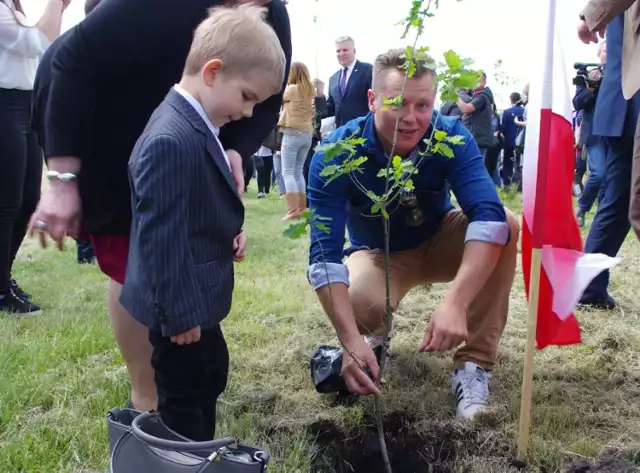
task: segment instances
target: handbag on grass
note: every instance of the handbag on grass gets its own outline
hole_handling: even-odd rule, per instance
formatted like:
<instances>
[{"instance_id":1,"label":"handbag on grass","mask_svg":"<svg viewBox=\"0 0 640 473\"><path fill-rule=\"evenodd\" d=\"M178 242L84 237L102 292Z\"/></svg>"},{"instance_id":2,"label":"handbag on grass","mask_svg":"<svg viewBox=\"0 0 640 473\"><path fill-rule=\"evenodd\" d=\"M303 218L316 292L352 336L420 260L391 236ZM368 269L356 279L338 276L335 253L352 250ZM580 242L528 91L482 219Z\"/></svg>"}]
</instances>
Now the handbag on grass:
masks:
<instances>
[{"instance_id":1,"label":"handbag on grass","mask_svg":"<svg viewBox=\"0 0 640 473\"><path fill-rule=\"evenodd\" d=\"M238 438L231 437L202 442L194 442L176 433L162 423L158 414L153 412L141 412L131 409L121 409L115 408L108 412L107 418L110 458L110 473L265 473L270 456L268 453L257 448L242 444Z\"/></svg>"}]
</instances>

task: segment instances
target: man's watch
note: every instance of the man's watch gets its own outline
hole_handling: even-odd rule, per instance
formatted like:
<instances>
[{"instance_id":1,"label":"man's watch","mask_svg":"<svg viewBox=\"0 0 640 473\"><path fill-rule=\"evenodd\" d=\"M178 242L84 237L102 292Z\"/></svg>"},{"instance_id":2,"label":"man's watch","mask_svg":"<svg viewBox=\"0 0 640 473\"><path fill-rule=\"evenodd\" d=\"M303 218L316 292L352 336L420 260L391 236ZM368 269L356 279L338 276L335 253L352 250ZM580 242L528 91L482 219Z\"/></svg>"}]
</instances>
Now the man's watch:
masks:
<instances>
[{"instance_id":1,"label":"man's watch","mask_svg":"<svg viewBox=\"0 0 640 473\"><path fill-rule=\"evenodd\" d=\"M47 180L51 181L55 181L68 182L77 180L77 176L72 173L60 173L56 171L47 171L46 176Z\"/></svg>"}]
</instances>

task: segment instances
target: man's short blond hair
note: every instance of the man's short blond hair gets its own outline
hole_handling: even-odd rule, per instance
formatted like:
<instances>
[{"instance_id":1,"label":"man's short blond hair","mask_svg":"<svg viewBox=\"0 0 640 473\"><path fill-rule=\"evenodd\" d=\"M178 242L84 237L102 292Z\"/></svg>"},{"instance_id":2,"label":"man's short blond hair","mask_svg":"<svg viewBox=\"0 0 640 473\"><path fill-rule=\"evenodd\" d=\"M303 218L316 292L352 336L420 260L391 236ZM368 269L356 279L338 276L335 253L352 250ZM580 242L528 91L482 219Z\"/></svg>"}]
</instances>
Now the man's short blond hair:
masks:
<instances>
[{"instance_id":1,"label":"man's short blond hair","mask_svg":"<svg viewBox=\"0 0 640 473\"><path fill-rule=\"evenodd\" d=\"M214 59L221 59L224 72L232 74L245 73L252 69L264 70L264 79L272 81L279 91L284 82L286 63L285 55L275 32L265 20L267 9L251 4L242 4L235 7L214 7L209 10L209 16L196 28L192 44L185 65L184 74L191 76L199 74L206 63Z\"/></svg>"},{"instance_id":2,"label":"man's short blond hair","mask_svg":"<svg viewBox=\"0 0 640 473\"><path fill-rule=\"evenodd\" d=\"M375 91L379 87L382 80L386 77L386 73L390 70L398 70L404 73L403 67L406 61L405 54L405 49L391 49L386 52L377 56L373 66L372 89ZM419 78L425 74L430 74L435 78L436 74L433 66L436 62L429 55L422 59L414 59L416 66L412 78Z\"/></svg>"}]
</instances>

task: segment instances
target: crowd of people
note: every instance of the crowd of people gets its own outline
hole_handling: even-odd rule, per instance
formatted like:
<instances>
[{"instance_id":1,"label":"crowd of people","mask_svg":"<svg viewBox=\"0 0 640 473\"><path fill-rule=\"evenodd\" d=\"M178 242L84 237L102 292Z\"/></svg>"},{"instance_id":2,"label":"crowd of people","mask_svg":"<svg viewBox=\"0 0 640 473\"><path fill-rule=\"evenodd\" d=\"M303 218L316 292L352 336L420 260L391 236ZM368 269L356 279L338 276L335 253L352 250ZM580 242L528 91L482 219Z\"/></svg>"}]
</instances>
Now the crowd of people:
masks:
<instances>
[{"instance_id":1,"label":"crowd of people","mask_svg":"<svg viewBox=\"0 0 640 473\"><path fill-rule=\"evenodd\" d=\"M426 323L420 352L454 352L450 383L458 417L469 420L488 406L490 379L508 312L517 259L518 221L502 204L495 186L521 186L522 153L526 140L528 90L511 93L509 106L500 116L484 73L476 89L458 91L459 99L436 110L436 74L423 59L416 62L415 75L406 81L402 106L388 107L384 98L399 96L405 83L404 50L382 51L371 64L357 60L355 40L347 36L335 40L338 68L325 87L302 62L291 63L291 35L286 3L280 0L196 0L184 3L171 0L87 0L87 18L60 36L61 19L71 0L49 0L40 21L29 27L19 0L0 0L0 150L4 157L0 183L0 311L30 315L40 309L11 277L12 264L28 228L44 242L51 237L60 248L67 235L91 246L92 256L109 280L107 308L131 383L129 407L138 411L157 410L168 427L196 441L215 436L216 400L226 387L230 359L220 324L231 310L235 263L245 259L244 207L241 197L256 168L260 196L266 196L276 182L285 203L284 221L297 219L306 207L327 221L328 230L311 225L307 278L343 344L342 378L350 393L379 395L379 348L384 344L385 268L383 225L361 186L379 195L384 192L383 172L392 151L415 167L411 186L400 187L385 210L390 217L391 310L395 310L412 288L425 283L451 282L446 295ZM604 0L591 0L581 19L580 36L587 41L607 23L607 70L596 88L596 73L576 95L576 108L581 109L579 145L584 145L593 183L584 187L577 215L583 217L599 192L601 196L585 250L615 255L629 229L632 148L640 96L622 85L624 12L598 14ZM346 174L333 179L323 170L343 163L348 153L329 159L313 149L320 140L330 144L350 136L363 138L357 152L366 157L356 181ZM436 129L463 138L452 147L453 159L432 153L424 139ZM607 292L608 273L595 279L583 297L583 303L608 308L616 306ZM47 186L39 195L45 155ZM591 190L599 177L601 191Z\"/></svg>"}]
</instances>

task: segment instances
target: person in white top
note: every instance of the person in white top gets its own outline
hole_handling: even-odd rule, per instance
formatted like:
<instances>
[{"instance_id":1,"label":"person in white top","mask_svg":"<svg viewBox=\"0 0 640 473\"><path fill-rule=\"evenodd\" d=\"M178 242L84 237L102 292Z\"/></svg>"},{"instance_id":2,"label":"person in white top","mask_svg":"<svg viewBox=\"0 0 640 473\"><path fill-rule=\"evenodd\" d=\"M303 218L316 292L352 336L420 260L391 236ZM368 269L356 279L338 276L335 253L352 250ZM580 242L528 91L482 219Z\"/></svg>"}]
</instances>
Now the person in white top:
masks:
<instances>
[{"instance_id":1,"label":"person in white top","mask_svg":"<svg viewBox=\"0 0 640 473\"><path fill-rule=\"evenodd\" d=\"M49 45L60 35L62 14L71 0L49 0L41 17L34 26L28 24L20 0L0 0L0 311L18 314L37 314L41 309L30 301L30 295L22 291L11 275L13 262L24 237L30 217L39 201L43 164L42 154L35 134L31 128L31 109L33 84L39 59Z\"/></svg>"}]
</instances>

